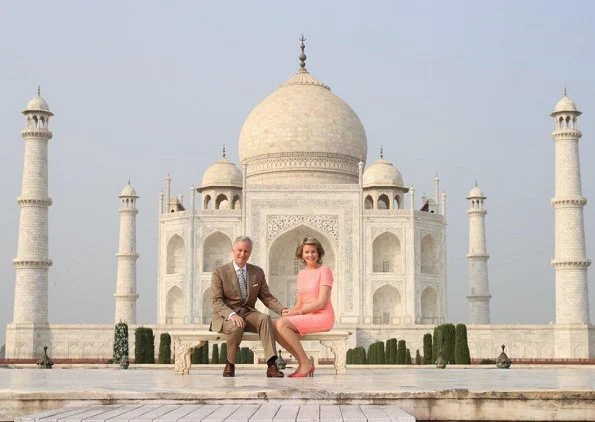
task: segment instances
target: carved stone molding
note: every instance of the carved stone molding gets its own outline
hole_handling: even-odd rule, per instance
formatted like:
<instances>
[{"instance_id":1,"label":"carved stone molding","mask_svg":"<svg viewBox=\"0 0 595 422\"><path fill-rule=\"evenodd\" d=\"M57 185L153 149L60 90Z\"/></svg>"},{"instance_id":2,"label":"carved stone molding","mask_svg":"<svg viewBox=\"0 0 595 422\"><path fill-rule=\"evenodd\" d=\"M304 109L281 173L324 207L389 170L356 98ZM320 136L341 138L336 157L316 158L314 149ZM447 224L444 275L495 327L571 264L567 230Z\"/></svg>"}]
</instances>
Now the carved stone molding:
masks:
<instances>
[{"instance_id":1,"label":"carved stone molding","mask_svg":"<svg viewBox=\"0 0 595 422\"><path fill-rule=\"evenodd\" d=\"M575 198L565 198L557 199L555 198L551 200L551 203L553 207L569 207L579 206L577 207L583 206L587 204L587 199L583 197L579 197Z\"/></svg>"},{"instance_id":2,"label":"carved stone molding","mask_svg":"<svg viewBox=\"0 0 595 422\"><path fill-rule=\"evenodd\" d=\"M18 197L17 202L21 207L28 206L48 207L52 205L52 199L48 197L46 198L30 198Z\"/></svg>"},{"instance_id":3,"label":"carved stone molding","mask_svg":"<svg viewBox=\"0 0 595 422\"><path fill-rule=\"evenodd\" d=\"M328 171L340 172L344 172L356 174L359 172L358 163L360 161L355 158L346 155L323 153L283 152L285 153L273 153L252 158L247 161L247 174L251 175L273 171L302 170L320 169Z\"/></svg>"},{"instance_id":4,"label":"carved stone molding","mask_svg":"<svg viewBox=\"0 0 595 422\"><path fill-rule=\"evenodd\" d=\"M200 347L206 343L206 341L196 340L197 341L181 340L178 338L174 337L174 349L175 361L174 370L176 374L185 375L189 374L190 369L191 365L191 354L195 349Z\"/></svg>"},{"instance_id":5,"label":"carved stone molding","mask_svg":"<svg viewBox=\"0 0 595 422\"><path fill-rule=\"evenodd\" d=\"M46 259L39 260L25 259L19 259L17 258L13 260L13 264L17 269L22 268L48 268L53 265L52 260Z\"/></svg>"},{"instance_id":6,"label":"carved stone molding","mask_svg":"<svg viewBox=\"0 0 595 422\"><path fill-rule=\"evenodd\" d=\"M559 269L566 269L583 268L588 268L591 264L591 259L581 260L560 260L552 259L551 262L552 267Z\"/></svg>"},{"instance_id":7,"label":"carved stone molding","mask_svg":"<svg viewBox=\"0 0 595 422\"><path fill-rule=\"evenodd\" d=\"M267 218L267 240L270 241L278 236L279 232L283 231L288 228L297 226L303 223L306 223L315 227L326 233L336 241L338 238L338 224L336 216L328 215L269 215Z\"/></svg>"}]
</instances>

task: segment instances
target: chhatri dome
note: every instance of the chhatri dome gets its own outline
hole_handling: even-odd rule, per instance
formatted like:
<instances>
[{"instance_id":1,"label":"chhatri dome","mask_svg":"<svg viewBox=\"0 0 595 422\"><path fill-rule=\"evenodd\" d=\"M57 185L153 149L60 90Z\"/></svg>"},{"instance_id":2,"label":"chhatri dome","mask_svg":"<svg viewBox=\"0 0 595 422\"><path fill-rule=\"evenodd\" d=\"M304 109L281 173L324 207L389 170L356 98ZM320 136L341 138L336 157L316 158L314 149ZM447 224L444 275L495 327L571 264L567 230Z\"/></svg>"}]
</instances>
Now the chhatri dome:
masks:
<instances>
[{"instance_id":1,"label":"chhatri dome","mask_svg":"<svg viewBox=\"0 0 595 422\"><path fill-rule=\"evenodd\" d=\"M573 100L567 95L567 91L568 90L564 89L564 94L562 98L561 98L556 105L553 113L564 112L571 112L575 113L582 114L582 113L578 111L577 107Z\"/></svg>"},{"instance_id":2,"label":"chhatri dome","mask_svg":"<svg viewBox=\"0 0 595 422\"><path fill-rule=\"evenodd\" d=\"M127 197L131 197L138 198L138 196L135 190L130 183L128 180L128 184L124 187L119 196L119 198Z\"/></svg>"},{"instance_id":3,"label":"chhatri dome","mask_svg":"<svg viewBox=\"0 0 595 422\"><path fill-rule=\"evenodd\" d=\"M364 128L359 118L349 105L331 91L329 87L312 76L305 67L304 40L302 36L300 63L300 69L293 76L257 105L248 116L241 130L239 141L239 161L246 165L247 184L293 184L297 181L307 184L358 183L359 173L358 162L365 162L367 151L367 141Z\"/></svg>"},{"instance_id":4,"label":"chhatri dome","mask_svg":"<svg viewBox=\"0 0 595 422\"><path fill-rule=\"evenodd\" d=\"M40 96L40 88L38 86L37 95L28 102L25 111L42 111L53 115L50 110L49 106L45 99Z\"/></svg>"},{"instance_id":5,"label":"chhatri dome","mask_svg":"<svg viewBox=\"0 0 595 422\"><path fill-rule=\"evenodd\" d=\"M380 158L364 171L363 178L363 188L374 187L403 187L403 180L401 175L397 168L393 166L393 164L383 158L383 152L381 148Z\"/></svg>"},{"instance_id":6,"label":"chhatri dome","mask_svg":"<svg viewBox=\"0 0 595 422\"><path fill-rule=\"evenodd\" d=\"M233 162L229 161L226 157L225 146L223 150L222 158L211 165L204 173L202 180L201 188L214 187L237 187L241 188L243 185L242 178L242 173Z\"/></svg>"},{"instance_id":7,"label":"chhatri dome","mask_svg":"<svg viewBox=\"0 0 595 422\"><path fill-rule=\"evenodd\" d=\"M471 189L468 195L467 199L476 198L483 198L485 199L486 197L479 187L477 185L477 181L475 185L472 189Z\"/></svg>"}]
</instances>

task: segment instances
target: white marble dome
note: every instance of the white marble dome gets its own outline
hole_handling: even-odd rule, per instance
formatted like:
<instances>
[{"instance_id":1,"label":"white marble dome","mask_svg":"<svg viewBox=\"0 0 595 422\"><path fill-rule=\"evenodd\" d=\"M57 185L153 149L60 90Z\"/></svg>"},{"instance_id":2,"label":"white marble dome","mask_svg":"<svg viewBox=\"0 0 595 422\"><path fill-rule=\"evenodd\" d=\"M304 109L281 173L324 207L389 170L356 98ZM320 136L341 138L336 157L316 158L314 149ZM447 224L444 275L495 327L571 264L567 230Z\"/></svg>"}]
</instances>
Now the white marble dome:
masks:
<instances>
[{"instance_id":1,"label":"white marble dome","mask_svg":"<svg viewBox=\"0 0 595 422\"><path fill-rule=\"evenodd\" d=\"M367 151L367 141L364 128L359 118L349 105L331 91L329 87L315 78L303 67L293 76L254 108L247 118L241 130L239 141L239 161L247 164L247 183L262 184L294 184L298 179L300 183L357 183L359 170L358 165L359 161L365 162Z\"/></svg>"},{"instance_id":2,"label":"white marble dome","mask_svg":"<svg viewBox=\"0 0 595 422\"><path fill-rule=\"evenodd\" d=\"M364 171L363 178L363 188L371 187L392 186L403 187L403 180L401 175L397 168L393 166L393 164L386 160L380 158Z\"/></svg>"},{"instance_id":3,"label":"white marble dome","mask_svg":"<svg viewBox=\"0 0 595 422\"><path fill-rule=\"evenodd\" d=\"M473 198L486 198L484 194L478 186L474 186L470 191L468 197L467 196L468 199Z\"/></svg>"},{"instance_id":4,"label":"white marble dome","mask_svg":"<svg viewBox=\"0 0 595 422\"><path fill-rule=\"evenodd\" d=\"M51 114L48 103L39 94L30 100L27 104L25 111L43 111Z\"/></svg>"},{"instance_id":5,"label":"white marble dome","mask_svg":"<svg viewBox=\"0 0 595 422\"><path fill-rule=\"evenodd\" d=\"M202 180L201 188L214 187L237 187L242 188L243 184L243 178L241 170L232 162L228 160L224 155L222 158L211 165L204 173Z\"/></svg>"},{"instance_id":6,"label":"white marble dome","mask_svg":"<svg viewBox=\"0 0 595 422\"><path fill-rule=\"evenodd\" d=\"M566 92L563 97L559 100L555 107L554 112L554 113L563 112L578 112L577 106L571 98L567 96Z\"/></svg>"},{"instance_id":7,"label":"white marble dome","mask_svg":"<svg viewBox=\"0 0 595 422\"><path fill-rule=\"evenodd\" d=\"M125 197L133 197L138 198L137 194L134 188L131 186L130 181L123 189L120 194L119 196L120 198Z\"/></svg>"}]
</instances>

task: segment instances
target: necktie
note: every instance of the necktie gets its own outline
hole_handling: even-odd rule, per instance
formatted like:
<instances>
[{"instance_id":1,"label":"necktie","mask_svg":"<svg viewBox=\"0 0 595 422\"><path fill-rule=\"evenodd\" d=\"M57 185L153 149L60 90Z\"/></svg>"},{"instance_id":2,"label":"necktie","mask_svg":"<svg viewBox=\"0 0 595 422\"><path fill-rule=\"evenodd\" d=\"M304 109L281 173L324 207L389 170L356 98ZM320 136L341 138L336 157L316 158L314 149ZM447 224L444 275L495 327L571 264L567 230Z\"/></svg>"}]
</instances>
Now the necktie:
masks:
<instances>
[{"instance_id":1,"label":"necktie","mask_svg":"<svg viewBox=\"0 0 595 422\"><path fill-rule=\"evenodd\" d=\"M237 270L238 279L239 283L240 291L242 299L244 299L247 297L247 293L246 278L245 279L243 268L242 270L241 268Z\"/></svg>"}]
</instances>

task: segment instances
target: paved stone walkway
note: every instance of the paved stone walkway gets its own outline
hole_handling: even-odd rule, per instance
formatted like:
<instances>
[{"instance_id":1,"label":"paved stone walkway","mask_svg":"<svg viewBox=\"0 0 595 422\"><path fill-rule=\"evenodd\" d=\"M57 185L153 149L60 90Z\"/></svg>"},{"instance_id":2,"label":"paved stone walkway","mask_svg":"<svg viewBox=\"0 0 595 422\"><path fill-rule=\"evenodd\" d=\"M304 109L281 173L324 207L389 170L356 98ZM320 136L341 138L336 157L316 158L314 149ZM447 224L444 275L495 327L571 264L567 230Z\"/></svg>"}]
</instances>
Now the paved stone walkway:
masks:
<instances>
[{"instance_id":1,"label":"paved stone walkway","mask_svg":"<svg viewBox=\"0 0 595 422\"><path fill-rule=\"evenodd\" d=\"M261 404L229 404L181 405L177 404L153 405L137 405L110 405L70 408L50 411L17 419L18 422L56 422L61 421L84 422L191 422L198 421L213 422L217 421L234 422L312 422L316 421L335 422L349 421L354 422L365 421L382 422L411 422L416 421L414 417L395 406L353 405L331 405L309 404L305 405Z\"/></svg>"},{"instance_id":2,"label":"paved stone walkway","mask_svg":"<svg viewBox=\"0 0 595 422\"><path fill-rule=\"evenodd\" d=\"M153 406L146 412L186 412L181 406L198 406L182 416L211 410L214 415L234 409L226 418L250 412L243 420L247 420L259 412L271 412L272 406L279 406L275 415L291 411L296 412L294 420L312 410L311 405L317 406L319 419L322 412L332 412L340 420L365 420L352 417L352 413L361 415L377 406L391 417L394 409L401 409L420 420L524 420L595 421L595 366L581 366L528 368L519 366L504 370L493 367L462 367L450 366L443 370L431 366L391 367L350 366L346 375L336 375L332 367L320 366L312 378L266 378L264 365L238 365L235 378L222 378L222 365L195 365L190 375L175 375L171 366L132 367L126 371L112 367L95 368L55 367L50 370L31 368L0 368L0 422L55 409L59 412L67 408L83 407L92 412L102 410L93 407L99 405L133 406L126 411L133 411L141 406ZM77 420L74 415L60 419Z\"/></svg>"}]
</instances>

